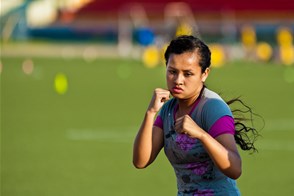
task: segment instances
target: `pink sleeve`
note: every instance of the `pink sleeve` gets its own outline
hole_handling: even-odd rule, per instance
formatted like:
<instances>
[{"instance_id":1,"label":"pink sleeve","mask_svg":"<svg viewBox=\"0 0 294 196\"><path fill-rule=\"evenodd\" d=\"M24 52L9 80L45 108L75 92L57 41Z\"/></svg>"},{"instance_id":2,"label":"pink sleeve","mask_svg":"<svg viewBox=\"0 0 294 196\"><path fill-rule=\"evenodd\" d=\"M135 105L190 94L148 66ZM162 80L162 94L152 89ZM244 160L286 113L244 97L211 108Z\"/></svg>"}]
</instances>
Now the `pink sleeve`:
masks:
<instances>
[{"instance_id":1,"label":"pink sleeve","mask_svg":"<svg viewBox=\"0 0 294 196\"><path fill-rule=\"evenodd\" d=\"M212 126L208 132L213 138L215 138L220 135L223 134L230 134L234 135L235 134L235 130L234 119L230 116L224 116L220 118L212 125Z\"/></svg>"},{"instance_id":2,"label":"pink sleeve","mask_svg":"<svg viewBox=\"0 0 294 196\"><path fill-rule=\"evenodd\" d=\"M159 114L156 118L155 123L154 121L154 126L156 126L162 129L163 129L163 121L160 115Z\"/></svg>"}]
</instances>

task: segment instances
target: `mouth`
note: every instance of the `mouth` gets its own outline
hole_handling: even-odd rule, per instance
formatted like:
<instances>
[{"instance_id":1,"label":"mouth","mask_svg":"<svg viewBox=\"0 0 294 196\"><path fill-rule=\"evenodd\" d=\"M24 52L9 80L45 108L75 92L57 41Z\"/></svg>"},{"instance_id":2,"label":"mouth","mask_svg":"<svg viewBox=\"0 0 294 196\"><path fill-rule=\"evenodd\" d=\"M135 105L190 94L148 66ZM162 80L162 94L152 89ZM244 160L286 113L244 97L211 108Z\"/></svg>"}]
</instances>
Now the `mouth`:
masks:
<instances>
[{"instance_id":1,"label":"mouth","mask_svg":"<svg viewBox=\"0 0 294 196\"><path fill-rule=\"evenodd\" d=\"M183 89L178 87L173 87L172 89L172 93L178 94L183 92Z\"/></svg>"}]
</instances>

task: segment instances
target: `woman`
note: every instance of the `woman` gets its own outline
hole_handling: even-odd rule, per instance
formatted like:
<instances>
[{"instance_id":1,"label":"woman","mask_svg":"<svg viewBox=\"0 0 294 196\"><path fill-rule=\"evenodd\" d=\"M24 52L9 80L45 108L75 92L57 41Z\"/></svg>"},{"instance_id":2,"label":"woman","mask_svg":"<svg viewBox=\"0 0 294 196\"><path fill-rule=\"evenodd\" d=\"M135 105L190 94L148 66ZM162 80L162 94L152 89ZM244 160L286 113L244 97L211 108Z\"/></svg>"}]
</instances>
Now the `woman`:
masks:
<instances>
[{"instance_id":1,"label":"woman","mask_svg":"<svg viewBox=\"0 0 294 196\"><path fill-rule=\"evenodd\" d=\"M159 88L155 89L152 99L146 112L145 116L134 143L133 160L134 166L138 168L144 168L151 164L156 158L161 149L164 148L165 153L176 173L178 190L178 196L185 195L240 195L239 191L236 185L235 179L239 178L242 172L241 163L241 158L238 152L236 143L240 145L242 149L246 150L255 149L253 143L241 136L242 131L255 130L245 126L245 125L233 118L232 113L227 103L217 94L205 87L204 83L209 75L210 57L211 54L209 48L198 38L191 36L181 36L172 40L165 53L166 67L166 79L168 90ZM242 103L238 98L230 102L238 101ZM241 130L235 130L238 126ZM158 116L155 115L159 112Z\"/></svg>"}]
</instances>

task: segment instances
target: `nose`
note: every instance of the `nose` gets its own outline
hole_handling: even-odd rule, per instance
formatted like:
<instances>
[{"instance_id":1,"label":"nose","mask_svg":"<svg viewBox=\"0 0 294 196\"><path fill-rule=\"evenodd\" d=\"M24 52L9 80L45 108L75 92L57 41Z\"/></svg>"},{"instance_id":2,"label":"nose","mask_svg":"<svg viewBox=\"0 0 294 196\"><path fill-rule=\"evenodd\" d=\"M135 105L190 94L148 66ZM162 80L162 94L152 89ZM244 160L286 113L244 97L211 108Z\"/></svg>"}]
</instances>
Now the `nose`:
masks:
<instances>
[{"instance_id":1,"label":"nose","mask_svg":"<svg viewBox=\"0 0 294 196\"><path fill-rule=\"evenodd\" d=\"M184 80L184 78L181 74L177 74L175 77L175 80L174 81L176 85L182 85Z\"/></svg>"}]
</instances>

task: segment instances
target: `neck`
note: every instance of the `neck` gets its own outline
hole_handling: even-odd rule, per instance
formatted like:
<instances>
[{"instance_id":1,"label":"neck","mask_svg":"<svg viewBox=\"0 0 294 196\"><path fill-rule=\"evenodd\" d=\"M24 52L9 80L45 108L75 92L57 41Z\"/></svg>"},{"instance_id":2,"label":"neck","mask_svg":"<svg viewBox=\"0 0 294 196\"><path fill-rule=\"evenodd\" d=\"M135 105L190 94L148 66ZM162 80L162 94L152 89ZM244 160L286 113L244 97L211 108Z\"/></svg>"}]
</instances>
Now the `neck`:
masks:
<instances>
[{"instance_id":1,"label":"neck","mask_svg":"<svg viewBox=\"0 0 294 196\"><path fill-rule=\"evenodd\" d=\"M204 86L202 86L197 92L196 94L191 97L186 99L178 99L178 101L179 107L178 112L182 114L186 114L189 113L190 110L195 102L201 95L204 88Z\"/></svg>"}]
</instances>

